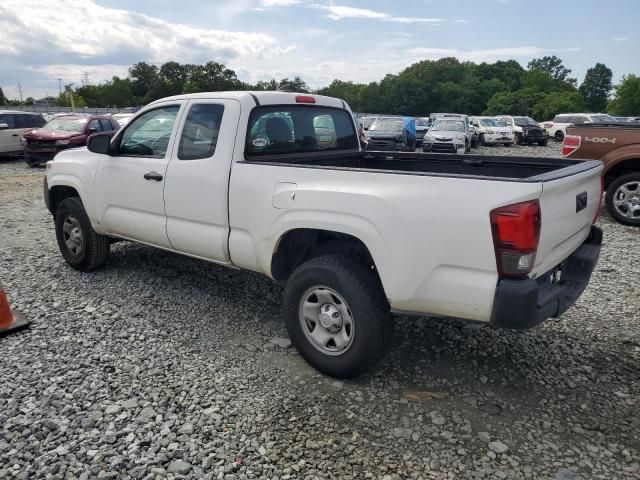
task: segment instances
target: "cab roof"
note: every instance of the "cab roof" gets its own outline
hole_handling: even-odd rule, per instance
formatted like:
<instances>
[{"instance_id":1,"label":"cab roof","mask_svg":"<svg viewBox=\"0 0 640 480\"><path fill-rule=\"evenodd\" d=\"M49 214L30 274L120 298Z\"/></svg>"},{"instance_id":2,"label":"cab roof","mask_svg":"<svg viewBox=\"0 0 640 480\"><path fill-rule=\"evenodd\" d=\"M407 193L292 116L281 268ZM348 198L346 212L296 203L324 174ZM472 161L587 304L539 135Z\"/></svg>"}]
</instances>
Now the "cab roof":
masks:
<instances>
[{"instance_id":1,"label":"cab roof","mask_svg":"<svg viewBox=\"0 0 640 480\"><path fill-rule=\"evenodd\" d=\"M349 109L347 104L342 100L336 98L320 95L297 92L261 91L220 91L218 92L204 92L178 95L157 100L149 105L153 105L173 100L212 99L236 99L244 104L256 106L261 105L293 105L297 104L313 106L320 106ZM301 99L307 99L307 101L301 101Z\"/></svg>"}]
</instances>

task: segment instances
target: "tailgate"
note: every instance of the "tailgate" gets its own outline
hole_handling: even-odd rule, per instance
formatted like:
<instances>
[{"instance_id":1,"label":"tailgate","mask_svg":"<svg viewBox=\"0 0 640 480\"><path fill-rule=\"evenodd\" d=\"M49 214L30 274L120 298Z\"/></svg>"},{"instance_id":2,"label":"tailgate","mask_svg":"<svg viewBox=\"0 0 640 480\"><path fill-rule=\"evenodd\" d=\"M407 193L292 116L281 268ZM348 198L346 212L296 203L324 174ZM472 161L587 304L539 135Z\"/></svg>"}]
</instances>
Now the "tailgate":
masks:
<instances>
[{"instance_id":1,"label":"tailgate","mask_svg":"<svg viewBox=\"0 0 640 480\"><path fill-rule=\"evenodd\" d=\"M583 243L589 234L592 222L600 205L601 189L601 174L604 167L600 166L582 172L557 179L543 182L543 190L539 200L541 208L541 227L540 240L532 277L536 277L550 271L565 259Z\"/></svg>"}]
</instances>

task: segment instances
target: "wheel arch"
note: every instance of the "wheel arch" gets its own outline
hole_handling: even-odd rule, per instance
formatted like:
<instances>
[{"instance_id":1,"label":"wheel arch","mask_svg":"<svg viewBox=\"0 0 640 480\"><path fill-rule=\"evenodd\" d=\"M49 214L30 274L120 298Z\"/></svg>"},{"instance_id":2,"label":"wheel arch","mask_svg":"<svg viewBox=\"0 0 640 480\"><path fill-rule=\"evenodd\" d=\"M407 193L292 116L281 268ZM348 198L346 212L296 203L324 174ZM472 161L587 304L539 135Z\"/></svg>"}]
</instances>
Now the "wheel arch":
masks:
<instances>
[{"instance_id":1,"label":"wheel arch","mask_svg":"<svg viewBox=\"0 0 640 480\"><path fill-rule=\"evenodd\" d=\"M364 241L352 234L340 231L315 228L292 228L281 235L275 245L271 260L271 275L277 282L286 282L295 269L303 263L314 258L327 255L343 255L354 260L372 270L382 284L382 280L375 260L371 250Z\"/></svg>"},{"instance_id":2,"label":"wheel arch","mask_svg":"<svg viewBox=\"0 0 640 480\"><path fill-rule=\"evenodd\" d=\"M608 167L604 173L604 184L605 190L616 178L629 173L640 172L640 157L636 151L632 154L622 156L615 160L607 162L605 156L605 163Z\"/></svg>"}]
</instances>

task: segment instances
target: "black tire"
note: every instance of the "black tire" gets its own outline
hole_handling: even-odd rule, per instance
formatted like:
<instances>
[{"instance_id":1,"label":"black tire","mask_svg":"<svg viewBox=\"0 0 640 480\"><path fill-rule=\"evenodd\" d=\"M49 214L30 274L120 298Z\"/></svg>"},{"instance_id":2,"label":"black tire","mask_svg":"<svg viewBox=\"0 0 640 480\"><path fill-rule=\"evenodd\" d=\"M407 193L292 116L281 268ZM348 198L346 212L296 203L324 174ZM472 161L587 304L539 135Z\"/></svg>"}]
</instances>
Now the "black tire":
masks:
<instances>
[{"instance_id":1,"label":"black tire","mask_svg":"<svg viewBox=\"0 0 640 480\"><path fill-rule=\"evenodd\" d=\"M520 133L516 133L515 136L515 141L516 145L523 145L523 135Z\"/></svg>"},{"instance_id":2,"label":"black tire","mask_svg":"<svg viewBox=\"0 0 640 480\"><path fill-rule=\"evenodd\" d=\"M511 142L507 142L502 145L505 147L511 147L512 145L512 143Z\"/></svg>"},{"instance_id":3,"label":"black tire","mask_svg":"<svg viewBox=\"0 0 640 480\"><path fill-rule=\"evenodd\" d=\"M618 222L625 225L640 227L640 216L633 218L627 217L617 209L614 204L615 196L618 189L623 185L629 183L639 183L636 187L638 190L638 194L640 194L640 172L633 172L621 176L612 181L607 187L605 198L605 205L610 215Z\"/></svg>"},{"instance_id":4,"label":"black tire","mask_svg":"<svg viewBox=\"0 0 640 480\"><path fill-rule=\"evenodd\" d=\"M548 139L544 139L544 140L538 142L538 145L541 146L547 146L548 144Z\"/></svg>"},{"instance_id":5,"label":"black tire","mask_svg":"<svg viewBox=\"0 0 640 480\"><path fill-rule=\"evenodd\" d=\"M315 368L328 375L338 378L352 378L368 371L383 358L390 345L393 328L389 306L378 277L364 266L346 257L338 255L326 255L309 260L296 269L288 280L284 294L284 302L285 322L291 341L302 357ZM310 291L319 286L331 289L345 300L347 311L351 314L353 322L352 340L342 353L325 353L315 346L304 331L303 321L300 317L301 304ZM319 320L313 329L320 327ZM321 299L317 297L317 303L321 305Z\"/></svg>"},{"instance_id":6,"label":"black tire","mask_svg":"<svg viewBox=\"0 0 640 480\"><path fill-rule=\"evenodd\" d=\"M485 138L484 134L481 134L479 137L479 143L481 146L485 146Z\"/></svg>"},{"instance_id":7,"label":"black tire","mask_svg":"<svg viewBox=\"0 0 640 480\"><path fill-rule=\"evenodd\" d=\"M467 141L465 143L465 149L464 153L466 154L471 152L471 148L470 143L471 142Z\"/></svg>"},{"instance_id":8,"label":"black tire","mask_svg":"<svg viewBox=\"0 0 640 480\"><path fill-rule=\"evenodd\" d=\"M564 133L561 131L559 130L555 132L554 138L556 142L563 142L564 138Z\"/></svg>"},{"instance_id":9,"label":"black tire","mask_svg":"<svg viewBox=\"0 0 640 480\"><path fill-rule=\"evenodd\" d=\"M58 245L61 253L66 262L74 269L85 272L90 272L102 266L107 261L110 250L110 238L98 234L93 230L88 216L81 201L77 196L62 200L57 209L55 219L55 228ZM74 224L74 228L78 230L81 238L80 247L77 252L72 251L67 244L68 238L64 237L70 235L64 231L67 220L69 225Z\"/></svg>"}]
</instances>

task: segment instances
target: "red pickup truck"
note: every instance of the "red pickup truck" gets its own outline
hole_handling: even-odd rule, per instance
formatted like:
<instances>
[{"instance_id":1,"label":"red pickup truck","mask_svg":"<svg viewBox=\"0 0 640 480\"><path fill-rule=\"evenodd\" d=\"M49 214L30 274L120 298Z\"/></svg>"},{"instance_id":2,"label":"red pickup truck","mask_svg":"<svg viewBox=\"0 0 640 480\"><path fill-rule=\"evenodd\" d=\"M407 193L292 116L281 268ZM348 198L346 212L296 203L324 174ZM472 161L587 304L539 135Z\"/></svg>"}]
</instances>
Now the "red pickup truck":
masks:
<instances>
[{"instance_id":1,"label":"red pickup truck","mask_svg":"<svg viewBox=\"0 0 640 480\"><path fill-rule=\"evenodd\" d=\"M605 204L608 211L615 220L625 225L640 226L640 123L599 123L574 125L567 128L567 134L564 139L562 153L564 157L588 159L597 159L604 162L603 181L606 192L605 199Z\"/></svg>"}]
</instances>

